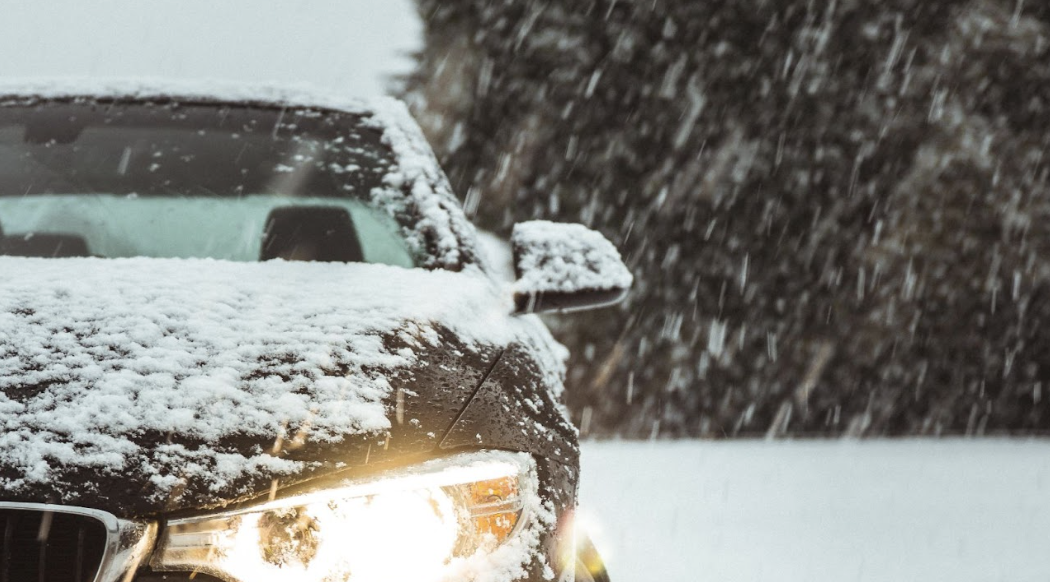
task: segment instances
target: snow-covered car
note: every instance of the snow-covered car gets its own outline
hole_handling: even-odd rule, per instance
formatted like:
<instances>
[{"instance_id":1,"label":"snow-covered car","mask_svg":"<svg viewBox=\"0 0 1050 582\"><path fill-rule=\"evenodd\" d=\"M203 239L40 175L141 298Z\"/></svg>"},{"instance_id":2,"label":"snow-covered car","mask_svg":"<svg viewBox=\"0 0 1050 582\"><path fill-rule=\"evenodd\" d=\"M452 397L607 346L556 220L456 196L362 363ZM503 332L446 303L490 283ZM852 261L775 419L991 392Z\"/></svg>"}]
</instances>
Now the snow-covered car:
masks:
<instances>
[{"instance_id":1,"label":"snow-covered car","mask_svg":"<svg viewBox=\"0 0 1050 582\"><path fill-rule=\"evenodd\" d=\"M579 467L577 433L560 401L566 356L534 312L604 306L621 300L632 280L613 245L587 227L535 221L518 224L511 238L517 278L510 286L497 278L425 140L402 104L390 99L365 104L315 92L204 85L43 82L0 85L0 581L98 582L178 580L253 582L602 579L605 575L592 548L572 533Z\"/></svg>"}]
</instances>

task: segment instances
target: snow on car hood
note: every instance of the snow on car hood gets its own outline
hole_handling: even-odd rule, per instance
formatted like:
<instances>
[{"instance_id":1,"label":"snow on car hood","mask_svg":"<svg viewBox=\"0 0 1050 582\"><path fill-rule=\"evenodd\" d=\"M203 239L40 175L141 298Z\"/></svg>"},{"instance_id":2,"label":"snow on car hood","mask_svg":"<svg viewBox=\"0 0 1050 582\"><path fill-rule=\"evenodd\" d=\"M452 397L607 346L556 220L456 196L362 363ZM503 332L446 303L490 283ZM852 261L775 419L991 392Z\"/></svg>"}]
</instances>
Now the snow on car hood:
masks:
<instances>
[{"instance_id":1,"label":"snow on car hood","mask_svg":"<svg viewBox=\"0 0 1050 582\"><path fill-rule=\"evenodd\" d=\"M432 347L439 341L436 327L453 332L466 346L506 345L520 333L536 333L529 321L507 317L512 305L484 276L377 265L273 262L234 263L201 259L39 259L0 256L0 494L28 489L52 479L57 471L117 475L131 471L147 475L152 494L162 495L188 476L216 492L248 473L289 474L301 470L300 462L282 458L261 447L238 452L206 446L226 439L250 437L256 442L270 442L287 427L310 425L310 440L335 443L351 435L383 431L390 426L382 401L392 389L382 371L411 365L416 355L411 346ZM176 444L153 441L147 446L143 435L179 435ZM396 333L398 348L387 348L383 338ZM179 443L188 441L204 444L193 448Z\"/></svg>"}]
</instances>

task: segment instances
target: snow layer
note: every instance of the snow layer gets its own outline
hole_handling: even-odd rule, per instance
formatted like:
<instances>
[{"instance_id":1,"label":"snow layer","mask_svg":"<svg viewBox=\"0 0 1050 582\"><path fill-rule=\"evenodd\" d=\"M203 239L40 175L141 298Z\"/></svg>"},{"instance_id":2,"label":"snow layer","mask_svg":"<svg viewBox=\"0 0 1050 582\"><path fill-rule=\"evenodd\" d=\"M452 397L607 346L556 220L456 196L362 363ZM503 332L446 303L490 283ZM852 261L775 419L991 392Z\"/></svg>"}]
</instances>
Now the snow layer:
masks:
<instances>
[{"instance_id":1,"label":"snow layer","mask_svg":"<svg viewBox=\"0 0 1050 582\"><path fill-rule=\"evenodd\" d=\"M1038 582L1050 580L1050 552L1045 551L1050 529L1050 441L905 440L901 441L719 442L585 442L582 446L581 517L606 560L615 582L692 582L696 581L753 582L871 581Z\"/></svg>"},{"instance_id":2,"label":"snow layer","mask_svg":"<svg viewBox=\"0 0 1050 582\"><path fill-rule=\"evenodd\" d=\"M515 288L519 293L560 292L571 292L581 290L604 290L629 288L633 279L616 248L602 234L579 224L549 222L537 220L519 223L513 229L511 243L518 256L516 268L519 275Z\"/></svg>"},{"instance_id":3,"label":"snow layer","mask_svg":"<svg viewBox=\"0 0 1050 582\"><path fill-rule=\"evenodd\" d=\"M137 438L151 434L177 434L180 441L207 443L236 435L272 438L287 427L309 425L311 441L337 441L350 434L381 431L389 426L382 402L391 387L374 369L411 365L415 356L411 349L386 350L380 335L395 331L411 347L437 344L436 321L471 345L508 343L518 334L536 335L533 320L506 317L512 307L488 279L472 275L364 264L284 263L235 263L207 260L151 259L40 259L1 257L0 266L0 464L21 477L0 481L0 492L47 480L55 466L76 466L95 471L118 471L137 466L153 476L158 489L174 485L175 475L207 469L207 474L195 475L217 490L230 478L254 471L291 472L300 467L262 452L250 455L220 453L205 446L191 450L179 444L142 448Z\"/></svg>"},{"instance_id":4,"label":"snow layer","mask_svg":"<svg viewBox=\"0 0 1050 582\"><path fill-rule=\"evenodd\" d=\"M249 103L291 107L320 108L362 114L370 112L376 104L397 103L395 99L385 97L362 99L304 84L289 84L275 85L243 83L209 79L190 80L186 79L140 78L125 79L63 77L59 78L44 78L0 79L0 98L34 96L46 99L68 99L82 97L147 100L152 99L174 99L180 101L209 101Z\"/></svg>"}]
</instances>

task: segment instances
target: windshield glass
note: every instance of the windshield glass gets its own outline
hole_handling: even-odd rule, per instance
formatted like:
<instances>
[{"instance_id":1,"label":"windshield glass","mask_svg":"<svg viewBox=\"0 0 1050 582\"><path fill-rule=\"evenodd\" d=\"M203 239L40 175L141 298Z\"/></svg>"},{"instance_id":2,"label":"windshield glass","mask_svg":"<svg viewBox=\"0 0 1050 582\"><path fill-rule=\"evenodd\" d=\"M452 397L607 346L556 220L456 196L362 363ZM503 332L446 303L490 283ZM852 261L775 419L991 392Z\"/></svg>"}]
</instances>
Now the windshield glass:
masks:
<instances>
[{"instance_id":1,"label":"windshield glass","mask_svg":"<svg viewBox=\"0 0 1050 582\"><path fill-rule=\"evenodd\" d=\"M0 110L0 254L25 256L194 257L249 261L279 258L294 260L358 261L413 266L413 259L394 219L369 204L369 195L395 163L378 130L363 125L358 115L304 109L78 101L4 104Z\"/></svg>"}]
</instances>

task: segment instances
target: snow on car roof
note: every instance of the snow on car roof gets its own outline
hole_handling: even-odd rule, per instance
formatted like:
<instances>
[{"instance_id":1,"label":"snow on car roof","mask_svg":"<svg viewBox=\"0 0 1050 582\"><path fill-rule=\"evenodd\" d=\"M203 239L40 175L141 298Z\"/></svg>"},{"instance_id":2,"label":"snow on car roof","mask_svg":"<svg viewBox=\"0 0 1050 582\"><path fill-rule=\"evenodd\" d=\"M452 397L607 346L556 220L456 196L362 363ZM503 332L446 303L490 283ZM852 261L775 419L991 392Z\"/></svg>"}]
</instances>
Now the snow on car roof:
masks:
<instances>
[{"instance_id":1,"label":"snow on car roof","mask_svg":"<svg viewBox=\"0 0 1050 582\"><path fill-rule=\"evenodd\" d=\"M105 99L197 101L282 107L327 109L366 116L365 123L382 131L384 141L394 153L398 165L384 178L384 186L371 192L372 201L384 209L400 223L407 240L425 267L457 269L476 262L476 235L424 135L403 102L388 96L363 100L307 85L259 85L207 80L41 78L41 79L0 79L0 103L10 98L37 97L45 99L96 98Z\"/></svg>"},{"instance_id":2,"label":"snow on car roof","mask_svg":"<svg viewBox=\"0 0 1050 582\"><path fill-rule=\"evenodd\" d=\"M391 98L363 99L343 95L309 85L279 85L251 84L214 80L176 80L145 78L135 79L62 78L32 78L28 79L0 79L0 96L13 97L35 96L45 99L60 99L82 97L143 100L158 99L185 101L207 101L260 104L283 107L322 108L360 114L368 113L384 106L384 102L397 101Z\"/></svg>"},{"instance_id":3,"label":"snow on car roof","mask_svg":"<svg viewBox=\"0 0 1050 582\"><path fill-rule=\"evenodd\" d=\"M508 317L511 302L489 279L478 275L374 265L288 262L238 263L200 259L50 259L0 257L0 470L1 492L48 481L56 467L78 467L102 472L146 471L159 492L176 487L181 476L217 491L244 474L281 475L301 470L301 465L262 451L250 454L176 444L140 445L144 434L178 434L181 442L213 443L238 435L272 440L283 428L310 425L310 440L333 443L355 434L381 432L391 427L383 403L393 390L382 371L415 364L415 351L439 345L438 326L452 332L470 350L535 337L534 321ZM394 333L408 348L388 348L382 337Z\"/></svg>"}]
</instances>

